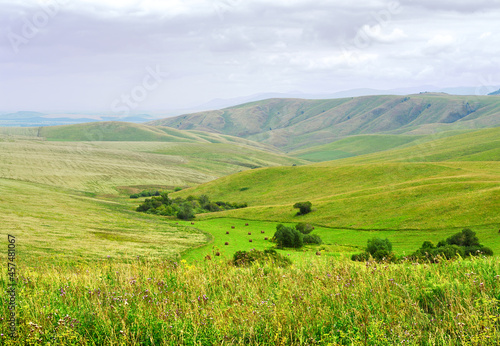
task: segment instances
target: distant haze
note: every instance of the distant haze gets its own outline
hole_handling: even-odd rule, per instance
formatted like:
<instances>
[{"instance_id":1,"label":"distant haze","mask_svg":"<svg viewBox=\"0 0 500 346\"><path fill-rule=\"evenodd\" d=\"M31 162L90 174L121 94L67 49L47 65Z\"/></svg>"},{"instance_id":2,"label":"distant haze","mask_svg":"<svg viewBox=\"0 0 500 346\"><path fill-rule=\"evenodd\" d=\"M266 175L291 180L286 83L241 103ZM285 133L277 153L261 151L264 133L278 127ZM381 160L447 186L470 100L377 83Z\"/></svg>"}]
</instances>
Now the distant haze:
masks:
<instances>
[{"instance_id":1,"label":"distant haze","mask_svg":"<svg viewBox=\"0 0 500 346\"><path fill-rule=\"evenodd\" d=\"M218 0L212 1L190 0L145 1L135 0L44 0L3 0L0 4L0 112L27 110L46 112L60 111L101 112L123 116L148 111L163 111L194 107L220 98L227 99L263 93L330 94L344 90L369 88L380 90L402 89L407 90L424 85L440 88L460 88L465 86L479 94L488 94L500 86L500 34L498 27L500 0L400 0L313 1L309 0Z\"/></svg>"}]
</instances>

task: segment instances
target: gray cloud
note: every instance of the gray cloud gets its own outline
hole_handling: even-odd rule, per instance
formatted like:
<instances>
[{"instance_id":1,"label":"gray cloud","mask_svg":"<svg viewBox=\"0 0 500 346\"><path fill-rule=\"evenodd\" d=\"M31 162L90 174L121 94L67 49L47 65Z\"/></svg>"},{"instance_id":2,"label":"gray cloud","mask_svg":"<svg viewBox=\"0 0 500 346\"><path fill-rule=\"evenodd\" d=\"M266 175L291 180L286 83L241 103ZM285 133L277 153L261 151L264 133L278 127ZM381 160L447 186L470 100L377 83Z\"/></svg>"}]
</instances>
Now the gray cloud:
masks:
<instances>
[{"instance_id":1,"label":"gray cloud","mask_svg":"<svg viewBox=\"0 0 500 346\"><path fill-rule=\"evenodd\" d=\"M166 2L142 1L78 1L50 0L54 10L50 15L37 2L7 1L0 4L0 74L0 105L9 110L24 109L109 110L112 101L141 81L147 68L159 65L170 76L142 102L138 109L164 109L193 106L216 98L227 98L261 92L300 90L304 92L330 92L344 89L369 87L382 89L430 84L441 86L475 85L482 79L499 80L500 76L497 71L500 42L497 23L500 12L500 1L405 1L365 0L352 3L341 1L279 0L271 2L234 0Z\"/></svg>"}]
</instances>

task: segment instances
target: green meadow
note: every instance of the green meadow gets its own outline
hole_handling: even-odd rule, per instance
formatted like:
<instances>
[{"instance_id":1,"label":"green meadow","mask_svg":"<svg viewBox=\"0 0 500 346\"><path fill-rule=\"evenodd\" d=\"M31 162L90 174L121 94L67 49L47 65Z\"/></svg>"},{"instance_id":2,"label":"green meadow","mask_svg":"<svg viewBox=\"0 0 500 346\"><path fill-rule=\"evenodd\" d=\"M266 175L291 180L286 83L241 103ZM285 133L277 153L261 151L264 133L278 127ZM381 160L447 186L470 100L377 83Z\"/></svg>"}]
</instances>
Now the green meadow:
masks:
<instances>
[{"instance_id":1,"label":"green meadow","mask_svg":"<svg viewBox=\"0 0 500 346\"><path fill-rule=\"evenodd\" d=\"M83 126L84 132L96 135L90 140L75 127L0 130L0 218L4 232L4 251L0 251L0 260L7 264L7 233L16 236L16 285L17 340L9 339L7 323L0 323L1 345L292 345L497 345L500 341L500 215L499 128L434 135L369 135L357 136L288 155L275 148L231 136L149 126L108 123L99 128L96 124ZM410 254L427 241L438 242L467 227L476 232L482 244L491 248L497 256L453 261L442 260L439 264L352 262L350 256L363 250L370 238L389 238L398 257ZM167 190L172 198L206 195L213 201L248 202L247 208L197 215L192 222L134 211L145 198L131 199L129 195L145 189ZM234 252L276 248L271 239L279 223L292 226L301 221L312 224L324 243L296 249L276 249L293 263L287 268L265 261L248 267L235 267L231 262ZM8 321L10 311L7 305L8 274L2 269L0 281L4 294L0 304L0 321ZM299 217L293 203L311 200L313 212Z\"/></svg>"}]
</instances>

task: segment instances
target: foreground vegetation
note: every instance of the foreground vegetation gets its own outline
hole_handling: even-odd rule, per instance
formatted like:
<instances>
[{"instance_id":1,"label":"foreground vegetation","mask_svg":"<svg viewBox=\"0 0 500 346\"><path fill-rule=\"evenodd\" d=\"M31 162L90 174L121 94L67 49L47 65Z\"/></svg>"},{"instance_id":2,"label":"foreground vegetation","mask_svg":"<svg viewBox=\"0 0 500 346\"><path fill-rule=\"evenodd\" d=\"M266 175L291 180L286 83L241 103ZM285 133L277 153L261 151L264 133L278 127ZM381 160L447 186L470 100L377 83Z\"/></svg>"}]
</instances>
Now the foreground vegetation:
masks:
<instances>
[{"instance_id":1,"label":"foreground vegetation","mask_svg":"<svg viewBox=\"0 0 500 346\"><path fill-rule=\"evenodd\" d=\"M90 264L60 263L39 258L23 259L18 264L17 306L19 342L29 344L100 345L106 344L155 345L205 345L216 344L239 345L341 344L350 345L390 345L401 343L412 345L496 345L500 340L500 265L499 260L475 258L469 261L443 262L436 264L396 264L358 263L347 260L333 261L318 257L284 268L260 262L250 267L234 267L214 255L212 260L189 264L185 262L102 259ZM2 345L15 345L7 338L7 323L1 323ZM1 318L8 318L5 294L1 302ZM2 270L2 290L6 290L6 272Z\"/></svg>"},{"instance_id":2,"label":"foreground vegetation","mask_svg":"<svg viewBox=\"0 0 500 346\"><path fill-rule=\"evenodd\" d=\"M425 143L427 150L403 149L303 167L293 167L295 160L283 156L225 142L211 145L197 140L216 141L213 135L194 134L199 138L190 143L126 142L54 142L7 138L0 143L0 218L6 230L17 238L17 308L19 340L15 343L8 340L7 270L1 271L0 344L137 345L164 345L256 344L263 345L308 344L389 345L400 343L419 345L495 345L499 343L500 264L497 257L447 261L441 250L456 247L475 256L483 243L498 255L500 248L498 204L499 160L498 129L492 129ZM193 222L135 211L147 195L156 195L157 190L169 192L148 201L175 200L208 211L227 208L201 196L207 195L215 201L246 201L248 208L199 214ZM395 245L387 250L408 260L398 264L350 261L351 254L362 252L368 240L379 237ZM227 174L264 165L285 165L289 167L251 170L191 189L179 189ZM453 238L465 226L474 230L482 243L468 235ZM419 260L409 257L421 245ZM292 239L297 246L290 249L285 242ZM0 259L7 264L7 246ZM65 127L53 139L68 133ZM162 202L164 214L171 205Z\"/></svg>"}]
</instances>

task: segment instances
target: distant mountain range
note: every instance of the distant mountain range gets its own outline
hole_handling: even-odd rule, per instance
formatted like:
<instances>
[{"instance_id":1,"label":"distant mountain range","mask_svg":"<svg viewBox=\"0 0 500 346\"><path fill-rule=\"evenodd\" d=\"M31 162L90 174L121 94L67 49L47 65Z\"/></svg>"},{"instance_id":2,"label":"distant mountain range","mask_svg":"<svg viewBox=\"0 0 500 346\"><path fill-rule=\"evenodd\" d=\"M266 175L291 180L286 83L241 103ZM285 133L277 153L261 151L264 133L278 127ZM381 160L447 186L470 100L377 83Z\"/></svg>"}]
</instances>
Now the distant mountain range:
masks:
<instances>
[{"instance_id":1,"label":"distant mountain range","mask_svg":"<svg viewBox=\"0 0 500 346\"><path fill-rule=\"evenodd\" d=\"M141 123L160 118L171 117L185 114L231 107L252 102L275 98L285 98L319 100L320 99L332 99L367 96L388 95L402 95L417 94L423 92L429 92L446 93L452 95L469 95L478 96L485 95L490 91L498 89L500 86L461 87L441 88L430 85L423 85L421 86L383 90L367 88L361 88L329 93L306 93L299 91L293 91L284 93L268 92L233 98L223 99L215 99L203 104L183 109L167 110L147 112L149 114L137 114L121 117L104 112L91 114L85 113L45 113L29 111L21 111L7 114L0 112L0 126L18 126L16 127L50 126L74 124L99 121L122 121L136 123ZM498 95L500 90L487 94L490 95Z\"/></svg>"},{"instance_id":2,"label":"distant mountain range","mask_svg":"<svg viewBox=\"0 0 500 346\"><path fill-rule=\"evenodd\" d=\"M183 130L198 130L235 136L275 146L283 150L290 151L327 143L353 135L368 134L398 134L419 135L444 131L495 127L500 125L500 99L488 96L459 96L440 93L421 93L407 96L372 96L354 97L320 100L290 99L271 99L243 104L218 110L201 112L153 121L147 124L155 126L161 125Z\"/></svg>"},{"instance_id":3,"label":"distant mountain range","mask_svg":"<svg viewBox=\"0 0 500 346\"><path fill-rule=\"evenodd\" d=\"M155 118L148 115L137 115L119 118L119 117L108 116L71 114L51 114L28 111L21 111L17 112L0 115L0 126L31 127L52 126L76 124L103 121L110 121L117 120L126 122L139 123L150 121Z\"/></svg>"}]
</instances>

